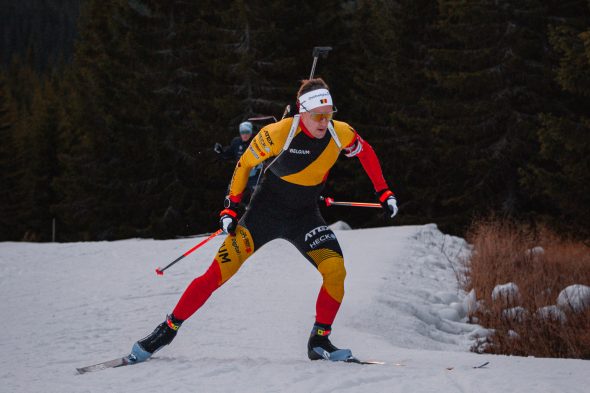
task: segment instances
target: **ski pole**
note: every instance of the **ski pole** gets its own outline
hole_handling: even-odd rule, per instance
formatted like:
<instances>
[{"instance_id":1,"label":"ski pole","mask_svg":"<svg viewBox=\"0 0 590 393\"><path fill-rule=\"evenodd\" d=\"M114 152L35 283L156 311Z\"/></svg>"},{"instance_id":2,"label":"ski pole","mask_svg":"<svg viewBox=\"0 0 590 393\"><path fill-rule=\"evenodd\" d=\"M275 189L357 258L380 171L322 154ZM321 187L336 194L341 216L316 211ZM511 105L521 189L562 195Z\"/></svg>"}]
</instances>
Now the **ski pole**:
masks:
<instances>
[{"instance_id":1,"label":"ski pole","mask_svg":"<svg viewBox=\"0 0 590 393\"><path fill-rule=\"evenodd\" d=\"M273 119L275 123L277 120L275 116L259 116L257 117L251 117L246 120L251 121L257 121L268 120Z\"/></svg>"},{"instance_id":2,"label":"ski pole","mask_svg":"<svg viewBox=\"0 0 590 393\"><path fill-rule=\"evenodd\" d=\"M382 205L378 203L358 202L350 202L334 201L334 199L329 197L320 197L320 199L324 201L327 207L328 206L342 206L361 207L378 208L382 208Z\"/></svg>"},{"instance_id":3,"label":"ski pole","mask_svg":"<svg viewBox=\"0 0 590 393\"><path fill-rule=\"evenodd\" d=\"M165 270L175 264L182 259L190 254L197 249L221 233L222 231L223 230L219 229L208 237L195 246L173 261L163 268L156 268L156 274L159 275L163 275Z\"/></svg>"},{"instance_id":4,"label":"ski pole","mask_svg":"<svg viewBox=\"0 0 590 393\"><path fill-rule=\"evenodd\" d=\"M311 71L310 74L309 80L313 79L314 74L318 58L320 57L327 58L329 51L332 50L332 47L314 47L313 50L312 54L314 58Z\"/></svg>"}]
</instances>

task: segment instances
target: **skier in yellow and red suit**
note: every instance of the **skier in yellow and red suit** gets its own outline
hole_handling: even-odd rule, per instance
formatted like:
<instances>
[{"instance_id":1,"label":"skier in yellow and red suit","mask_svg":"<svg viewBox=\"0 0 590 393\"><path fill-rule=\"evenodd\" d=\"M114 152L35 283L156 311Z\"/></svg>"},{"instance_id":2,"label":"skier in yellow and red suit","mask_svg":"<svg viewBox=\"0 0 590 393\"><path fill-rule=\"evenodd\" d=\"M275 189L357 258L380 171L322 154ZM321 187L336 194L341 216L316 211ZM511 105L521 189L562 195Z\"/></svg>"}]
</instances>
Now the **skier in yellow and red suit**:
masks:
<instances>
[{"instance_id":1,"label":"skier in yellow and red suit","mask_svg":"<svg viewBox=\"0 0 590 393\"><path fill-rule=\"evenodd\" d=\"M172 312L151 334L134 344L132 354L139 361L145 360L158 350L172 341L181 323L195 313L207 300L214 291L230 279L248 258L269 241L279 238L285 239L293 244L322 275L323 281L316 303L316 318L308 343L308 355L310 359L351 360L351 350L335 348L328 336L344 295L345 268L341 249L335 235L326 224L319 211L318 201L328 174L342 151L347 157L358 157L373 185L379 200L389 216L394 217L398 211L396 199L383 177L379 161L372 147L347 123L332 120L335 109L328 87L321 78L303 81L297 95L299 114L265 126L253 140L236 165L224 209L220 212L220 227L228 234L208 270L190 283ZM237 208L248 181L250 170L264 161L268 163L262 183L252 197L250 204L244 215L239 220Z\"/></svg>"}]
</instances>

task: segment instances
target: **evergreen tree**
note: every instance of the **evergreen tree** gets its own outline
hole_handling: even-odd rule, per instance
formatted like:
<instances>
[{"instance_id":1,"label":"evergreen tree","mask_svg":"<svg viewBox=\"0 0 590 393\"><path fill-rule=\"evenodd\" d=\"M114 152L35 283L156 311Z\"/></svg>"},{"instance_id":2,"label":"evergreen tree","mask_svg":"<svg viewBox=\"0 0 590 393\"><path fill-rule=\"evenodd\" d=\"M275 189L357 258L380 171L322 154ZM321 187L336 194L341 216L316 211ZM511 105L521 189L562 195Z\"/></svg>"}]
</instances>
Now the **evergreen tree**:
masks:
<instances>
[{"instance_id":1,"label":"evergreen tree","mask_svg":"<svg viewBox=\"0 0 590 393\"><path fill-rule=\"evenodd\" d=\"M0 72L0 138L2 142L0 145L0 240L18 240L18 234L16 229L18 225L18 207L19 202L16 194L19 172L18 163L15 156L15 146L14 135L16 126L17 116L17 109L7 84L6 75L4 72Z\"/></svg>"},{"instance_id":2,"label":"evergreen tree","mask_svg":"<svg viewBox=\"0 0 590 393\"><path fill-rule=\"evenodd\" d=\"M23 136L20 142L19 149L25 157L24 175L21 179L25 192L26 209L21 212L21 221L26 226L26 230L36 240L47 241L51 240L51 231L53 216L51 207L55 202L55 197L52 185L53 181L58 175L58 130L60 118L60 105L58 96L59 86L57 79L53 78L48 80L35 91L33 95L31 115L24 121Z\"/></svg>"},{"instance_id":3,"label":"evergreen tree","mask_svg":"<svg viewBox=\"0 0 590 393\"><path fill-rule=\"evenodd\" d=\"M589 4L583 0L562 5L553 21L562 21L558 24L553 23L550 29L550 42L558 57L556 80L565 92L562 96L563 107L543 116L541 126L538 131L540 149L536 159L523 174L523 182L531 194L538 198L538 212L554 226L582 238L590 238L590 159L590 143L588 136L590 129L590 45L590 15Z\"/></svg>"},{"instance_id":4,"label":"evergreen tree","mask_svg":"<svg viewBox=\"0 0 590 393\"><path fill-rule=\"evenodd\" d=\"M152 87L148 96L151 103L159 110L152 114L148 122L158 129L152 139L154 155L158 160L152 163L153 188L144 195L152 203L141 208L150 212L150 232L157 236L171 236L177 234L191 234L208 231L215 222L215 216L218 206L214 201L223 199L226 184L211 167L215 158L212 149L219 119L227 118L228 112L218 110L219 93L212 82L216 72L215 62L219 48L215 46L216 34L215 27L219 21L219 16L210 10L225 9L217 3L186 4L182 1L167 2L151 1L142 3L150 11L131 14L140 48L145 48L141 56L147 58L150 66L139 78L145 78L144 84ZM151 29L141 29L146 22L145 18L149 18Z\"/></svg>"},{"instance_id":5,"label":"evergreen tree","mask_svg":"<svg viewBox=\"0 0 590 393\"><path fill-rule=\"evenodd\" d=\"M76 35L76 21L79 14L80 3L84 0L62 0L58 1L36 0L22 0L18 1L2 1L0 7L0 18L2 22L0 29L3 39L0 48L0 67L4 68L9 66L14 56L21 57L28 56L30 61L26 63L38 72L48 72L64 59L70 59L72 54L73 42Z\"/></svg>"},{"instance_id":6,"label":"evergreen tree","mask_svg":"<svg viewBox=\"0 0 590 393\"><path fill-rule=\"evenodd\" d=\"M434 177L431 191L437 201L435 221L446 230L460 231L466 227L474 216L491 212L498 214L517 216L529 209L529 197L519 185L519 170L527 165L535 150L535 131L539 123L539 113L550 109L559 95L555 84L548 82L550 74L546 56L546 36L547 8L542 2L531 0L512 2L483 1L439 1L440 16L435 32L438 39L430 49L431 61L427 71L435 84L424 100L432 121L432 130L436 139L435 154L440 164Z\"/></svg>"},{"instance_id":7,"label":"evergreen tree","mask_svg":"<svg viewBox=\"0 0 590 393\"><path fill-rule=\"evenodd\" d=\"M271 2L234 0L228 9L219 13L220 23L215 29L218 45L214 63L216 88L220 91L219 107L225 110L222 120L231 123L231 135L234 135L238 123L251 115L265 114L280 117L286 104L293 104L300 81L309 77L309 66L312 61L312 50L314 46L326 45L336 37L340 24L338 14L339 4L335 1L325 2L321 9L316 9L305 3L297 4L286 1ZM339 65L330 63L328 67Z\"/></svg>"},{"instance_id":8,"label":"evergreen tree","mask_svg":"<svg viewBox=\"0 0 590 393\"><path fill-rule=\"evenodd\" d=\"M112 222L112 210L109 205L120 190L114 189L113 182L118 181L110 176L108 166L115 166L118 158L113 154L116 148L114 131L106 125L110 115L108 105L115 87L109 80L113 81L117 76L114 66L114 56L120 37L116 36L111 25L111 18L115 16L114 9L115 1L106 2L89 2L83 10L80 27L80 39L75 51L75 62L71 72L67 75L65 99L66 104L62 142L67 148L60 157L62 173L56 181L56 187L60 194L59 203L54 206L68 232L77 234L75 238L86 240L95 239L97 234L106 230L108 221Z\"/></svg>"},{"instance_id":9,"label":"evergreen tree","mask_svg":"<svg viewBox=\"0 0 590 393\"><path fill-rule=\"evenodd\" d=\"M211 89L216 92L213 110L215 117L208 122L215 127L214 133L218 141L226 143L236 136L238 123L252 116L267 115L280 119L287 104L294 106L296 92L302 80L308 78L313 46L323 45L332 42L338 31L338 2L331 1L316 9L307 4L279 1L272 2L233 0L229 6L213 14L217 23L209 27L215 37L215 45L209 66L213 71ZM222 182L216 189L224 191L231 177L233 165L222 164L215 167ZM330 61L329 65L323 64L317 69L326 69L339 64ZM266 123L254 123L259 129ZM219 198L215 206L220 207L221 203Z\"/></svg>"},{"instance_id":10,"label":"evergreen tree","mask_svg":"<svg viewBox=\"0 0 590 393\"><path fill-rule=\"evenodd\" d=\"M207 230L213 215L205 202L213 200L208 194L216 176L208 167L211 157L195 157L214 142L210 137L214 124L216 91L211 89L212 67L204 62L215 48L207 41L215 37L207 28L209 22L202 3L143 1L130 2L114 0L108 2L89 2L73 69L69 133L65 137L71 146L71 153L63 158L64 174L58 182L64 197L58 208L69 226L91 238L115 238L133 236L170 236L174 234ZM212 188L223 190L224 186Z\"/></svg>"},{"instance_id":11,"label":"evergreen tree","mask_svg":"<svg viewBox=\"0 0 590 393\"><path fill-rule=\"evenodd\" d=\"M398 222L411 223L427 221L430 193L422 191L430 185L433 162L429 149L431 144L429 130L423 120L424 114L419 102L427 81L424 75L425 48L431 24L436 15L436 2L432 0L391 2L387 1L360 1L351 6L346 17L349 41L340 49L342 60L337 79L344 93L337 96L337 105L340 111L337 115L350 123L375 149L380 159L384 174L398 196L404 214L399 216ZM330 185L334 195L356 200L371 200L375 198L370 183L357 160L340 160L333 173ZM326 215L331 220L336 220L340 214L351 224L368 226L383 225L381 215L352 209L346 212L330 210Z\"/></svg>"},{"instance_id":12,"label":"evergreen tree","mask_svg":"<svg viewBox=\"0 0 590 393\"><path fill-rule=\"evenodd\" d=\"M3 191L7 202L3 207L7 222L8 238L14 240L22 239L31 240L42 240L42 229L32 217L31 212L37 207L34 203L32 197L35 192L35 173L33 168L38 162L39 156L34 153L35 146L45 141L35 141L35 132L30 126L32 116L42 103L42 88L40 80L32 68L30 58L23 61L16 56L5 75L4 93L7 100L9 118L13 117L10 127L5 128L6 139L3 143L3 161L7 168L3 175L3 179L6 183L6 187ZM45 236L50 229L50 223L46 227ZM38 188L37 192L45 192Z\"/></svg>"}]
</instances>

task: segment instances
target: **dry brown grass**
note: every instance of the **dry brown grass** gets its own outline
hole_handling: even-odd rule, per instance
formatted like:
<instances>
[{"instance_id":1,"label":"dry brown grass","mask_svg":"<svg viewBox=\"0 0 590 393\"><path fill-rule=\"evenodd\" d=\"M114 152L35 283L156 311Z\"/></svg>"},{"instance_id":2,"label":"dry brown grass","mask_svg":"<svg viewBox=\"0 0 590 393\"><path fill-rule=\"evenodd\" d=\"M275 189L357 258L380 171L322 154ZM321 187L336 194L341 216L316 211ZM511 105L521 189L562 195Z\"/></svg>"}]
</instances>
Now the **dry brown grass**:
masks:
<instances>
[{"instance_id":1,"label":"dry brown grass","mask_svg":"<svg viewBox=\"0 0 590 393\"><path fill-rule=\"evenodd\" d=\"M536 311L542 307L556 305L559 293L569 285L577 284L590 285L590 248L583 243L561 238L545 228L535 229L506 220L490 219L475 224L466 238L473 247L473 252L469 260L465 261L465 272L461 279L463 288L468 291L474 289L480 306L469 315L472 320L489 329L494 329L494 333L474 346L473 351L481 352L544 357L566 357L590 359L590 308L578 313L564 309L565 320L542 318ZM519 288L520 297L516 300L506 297L493 299L491 295L495 286L514 282ZM519 306L525 310L516 317L506 316L503 310Z\"/></svg>"}]
</instances>

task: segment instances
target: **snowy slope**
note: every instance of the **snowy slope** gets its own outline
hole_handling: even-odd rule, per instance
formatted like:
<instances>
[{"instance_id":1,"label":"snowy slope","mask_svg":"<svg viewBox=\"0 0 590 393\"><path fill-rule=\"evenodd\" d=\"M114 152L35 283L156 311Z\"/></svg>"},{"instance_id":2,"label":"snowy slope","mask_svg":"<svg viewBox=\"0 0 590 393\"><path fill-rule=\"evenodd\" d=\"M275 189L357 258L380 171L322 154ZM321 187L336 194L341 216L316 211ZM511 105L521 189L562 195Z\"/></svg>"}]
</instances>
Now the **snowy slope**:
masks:
<instances>
[{"instance_id":1,"label":"snowy slope","mask_svg":"<svg viewBox=\"0 0 590 393\"><path fill-rule=\"evenodd\" d=\"M590 383L590 363L578 360L542 359L470 354L468 349L479 327L460 322L465 314L465 295L458 290L453 269L466 246L462 239L441 234L434 225L335 231L343 248L348 272L345 299L331 337L336 346L349 347L359 358L385 360L387 365L366 366L306 360L306 341L314 319L315 301L321 277L289 243L278 239L259 250L233 279L216 292L206 305L183 325L176 340L151 360L135 366L77 375L74 368L124 355L135 341L149 333L170 311L191 279L205 271L222 239L217 238L167 271L163 278L155 275L154 268L163 266L195 245L200 239L158 241L137 239L113 242L50 244L0 243L0 392L333 392L583 392ZM471 368L487 361L491 363L483 369Z\"/></svg>"}]
</instances>

